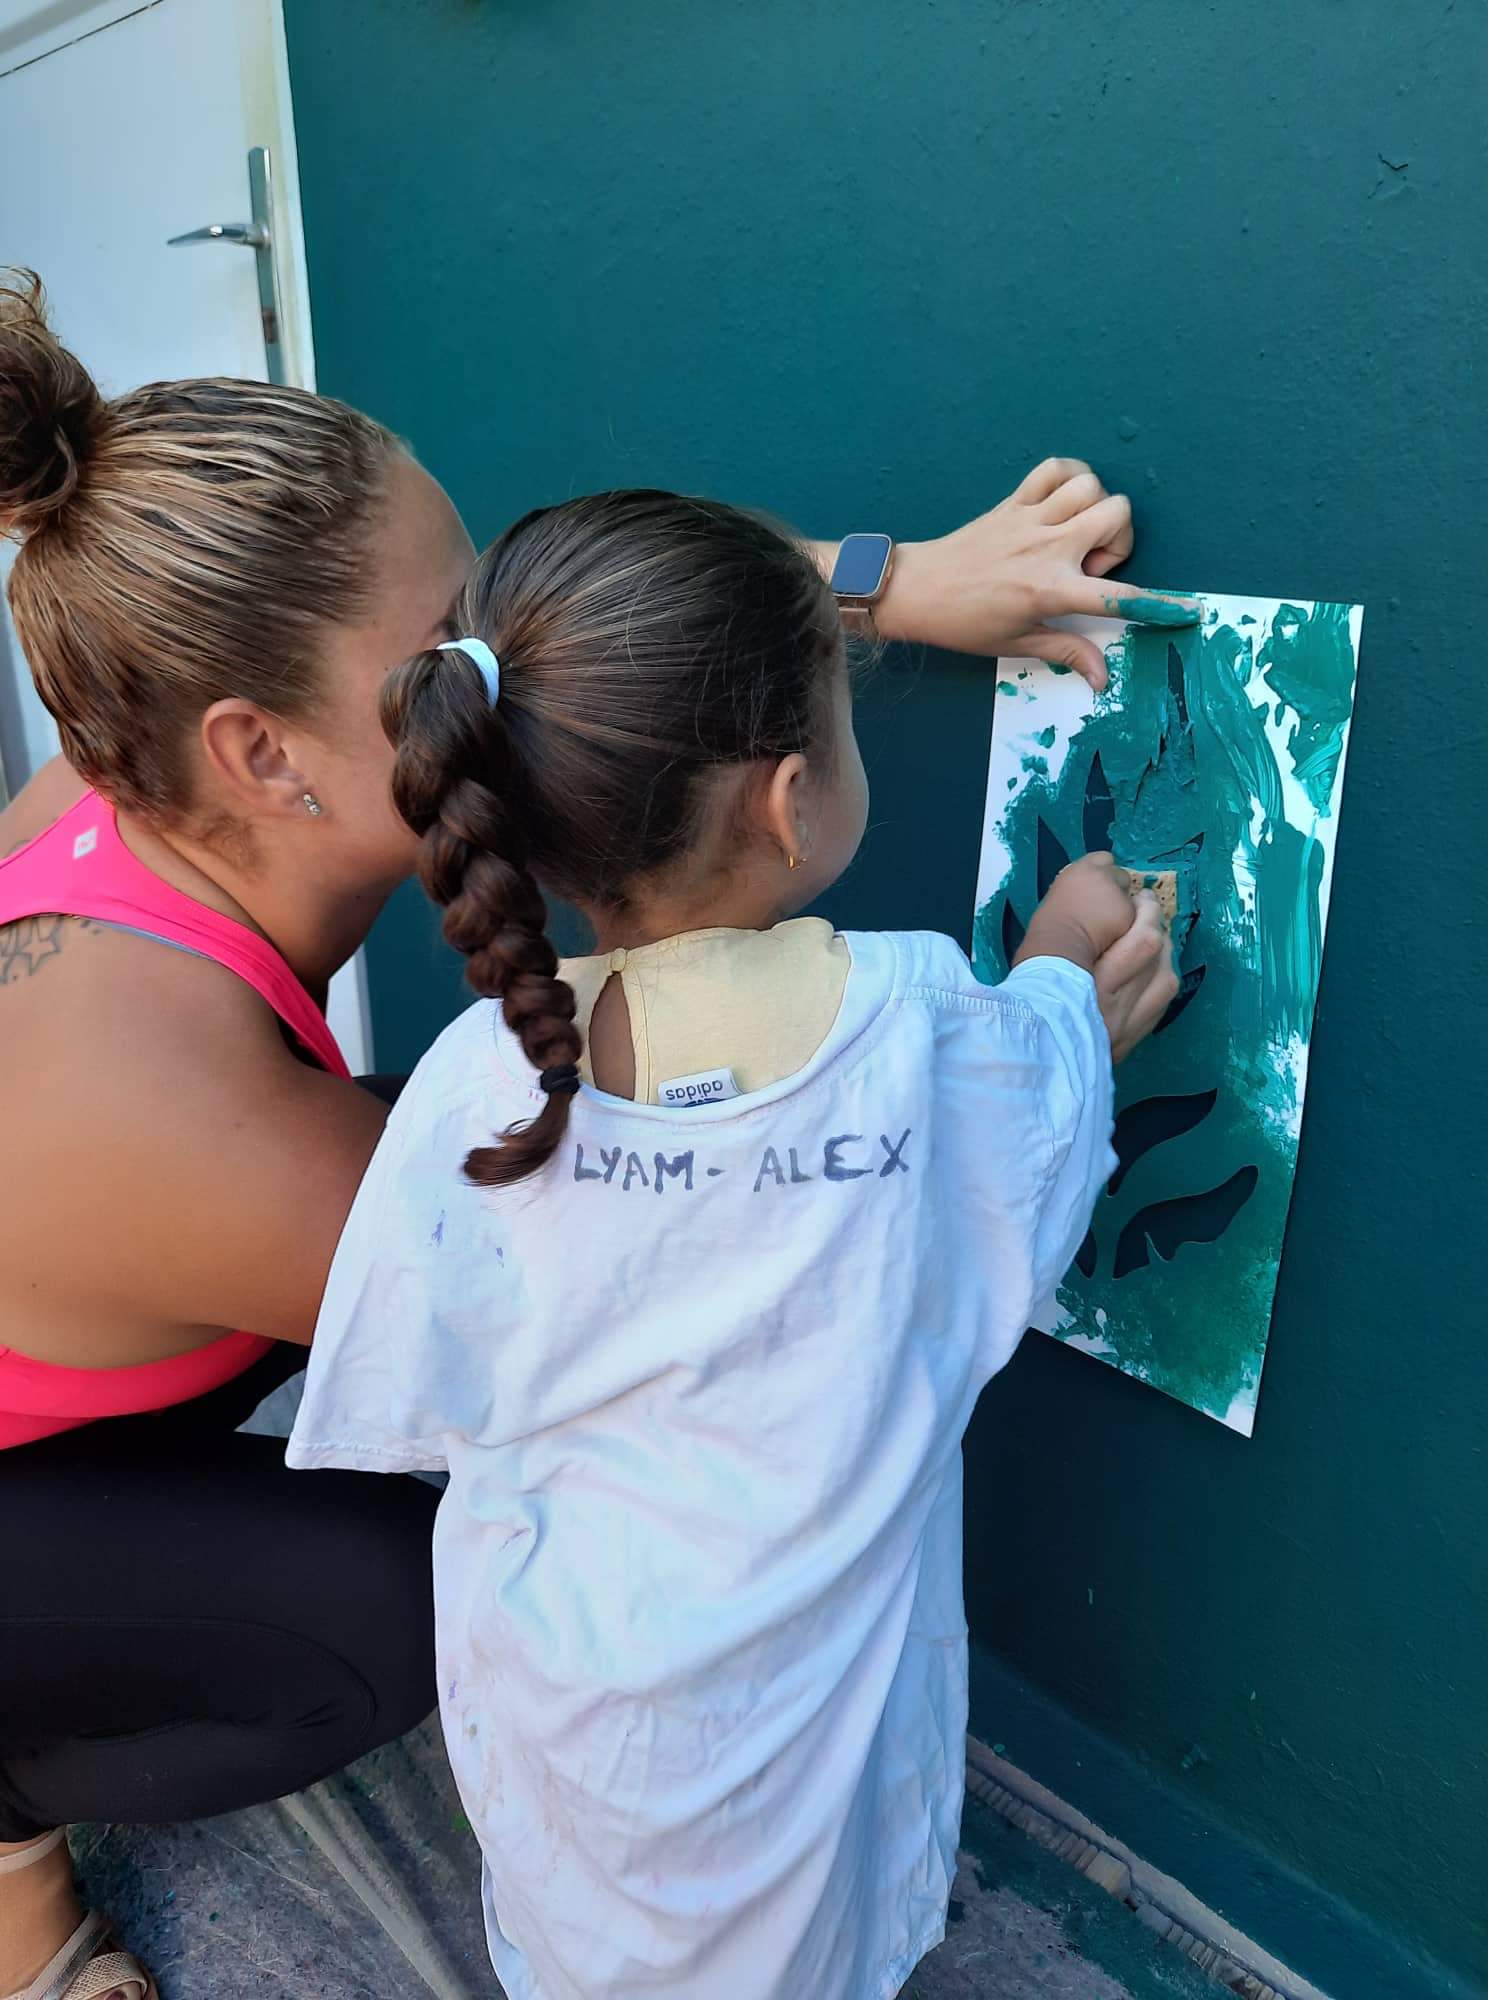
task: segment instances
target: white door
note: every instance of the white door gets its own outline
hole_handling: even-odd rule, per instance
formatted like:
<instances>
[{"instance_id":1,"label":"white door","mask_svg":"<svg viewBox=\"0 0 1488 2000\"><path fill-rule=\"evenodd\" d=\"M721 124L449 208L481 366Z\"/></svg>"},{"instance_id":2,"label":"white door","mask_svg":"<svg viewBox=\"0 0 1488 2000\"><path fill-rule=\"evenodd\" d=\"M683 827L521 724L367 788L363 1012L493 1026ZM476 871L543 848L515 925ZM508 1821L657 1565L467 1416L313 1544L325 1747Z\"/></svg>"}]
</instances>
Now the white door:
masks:
<instances>
[{"instance_id":1,"label":"white door","mask_svg":"<svg viewBox=\"0 0 1488 2000\"><path fill-rule=\"evenodd\" d=\"M251 222L249 150L266 148L271 162L272 230L278 293L279 378L313 388L314 371L280 0L0 0L0 263L35 268L47 286L55 327L111 395L144 381L207 374L268 379L270 368L254 250L220 240L170 247L168 239L207 225ZM0 774L12 792L58 748L55 731L32 688L6 611L0 608ZM354 1071L372 1068L360 960L332 985L331 1024ZM0 554L1 579L13 553Z\"/></svg>"}]
</instances>

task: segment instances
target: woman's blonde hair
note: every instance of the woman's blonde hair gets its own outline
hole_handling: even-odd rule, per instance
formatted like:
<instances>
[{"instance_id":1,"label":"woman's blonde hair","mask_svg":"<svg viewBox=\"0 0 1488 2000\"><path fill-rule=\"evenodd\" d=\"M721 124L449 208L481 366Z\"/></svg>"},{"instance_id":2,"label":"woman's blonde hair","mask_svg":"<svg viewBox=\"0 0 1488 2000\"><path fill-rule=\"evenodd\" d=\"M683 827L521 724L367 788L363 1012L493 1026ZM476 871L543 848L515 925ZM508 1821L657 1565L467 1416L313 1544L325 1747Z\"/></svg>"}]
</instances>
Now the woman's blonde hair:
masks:
<instances>
[{"instance_id":1,"label":"woman's blonde hair","mask_svg":"<svg viewBox=\"0 0 1488 2000\"><path fill-rule=\"evenodd\" d=\"M15 624L40 696L56 721L68 763L117 806L165 822L193 811L186 747L195 722L214 701L238 695L287 718L311 711L316 700L318 644L327 627L356 616L367 602L373 578L372 532L398 442L384 427L340 403L291 388L217 377L152 384L107 401L85 368L48 329L39 279L19 271L0 279L0 535L22 542L8 591Z\"/></svg>"}]
</instances>

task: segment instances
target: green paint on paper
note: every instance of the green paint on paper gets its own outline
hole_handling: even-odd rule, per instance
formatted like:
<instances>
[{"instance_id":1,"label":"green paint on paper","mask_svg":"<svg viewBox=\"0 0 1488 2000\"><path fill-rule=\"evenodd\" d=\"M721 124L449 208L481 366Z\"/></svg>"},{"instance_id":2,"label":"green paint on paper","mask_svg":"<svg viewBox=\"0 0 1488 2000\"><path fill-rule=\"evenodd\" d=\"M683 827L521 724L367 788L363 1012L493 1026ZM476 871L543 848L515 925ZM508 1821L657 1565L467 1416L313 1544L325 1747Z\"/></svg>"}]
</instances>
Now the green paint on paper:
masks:
<instances>
[{"instance_id":1,"label":"green paint on paper","mask_svg":"<svg viewBox=\"0 0 1488 2000\"><path fill-rule=\"evenodd\" d=\"M1007 696L1016 696L1018 691L1015 684L1004 679L999 679L996 685L997 694Z\"/></svg>"},{"instance_id":2,"label":"green paint on paper","mask_svg":"<svg viewBox=\"0 0 1488 2000\"><path fill-rule=\"evenodd\" d=\"M1136 871L1175 870L1186 905L1198 912L1179 951L1186 992L1169 1023L1118 1072L1118 1107L1126 1131L1141 1126L1131 1107L1214 1091L1213 1106L1147 1145L1098 1206L1091 1237L1059 1295L1069 1320L1059 1333L1211 1415L1248 1421L1259 1378L1296 1158L1302 1076L1321 959L1323 854L1313 819L1329 810L1352 703L1354 660L1347 605L1279 606L1262 644L1212 615L1205 626L1129 628L1109 653L1111 685L1073 735L1055 779L1043 758L1022 757L1025 780L1007 804L1002 830L1014 867L975 918L974 963L984 979L1004 976L1004 907L1023 925L1037 902L1037 852L1108 846Z\"/></svg>"},{"instance_id":3,"label":"green paint on paper","mask_svg":"<svg viewBox=\"0 0 1488 2000\"><path fill-rule=\"evenodd\" d=\"M1352 651L1346 605L1317 605L1310 616L1291 604L1280 607L1258 659L1267 684L1295 719L1289 746L1296 774L1318 813L1327 811L1352 705Z\"/></svg>"},{"instance_id":4,"label":"green paint on paper","mask_svg":"<svg viewBox=\"0 0 1488 2000\"><path fill-rule=\"evenodd\" d=\"M1034 734L1033 740L1045 748L1052 748L1056 737L1056 728L1052 724Z\"/></svg>"}]
</instances>

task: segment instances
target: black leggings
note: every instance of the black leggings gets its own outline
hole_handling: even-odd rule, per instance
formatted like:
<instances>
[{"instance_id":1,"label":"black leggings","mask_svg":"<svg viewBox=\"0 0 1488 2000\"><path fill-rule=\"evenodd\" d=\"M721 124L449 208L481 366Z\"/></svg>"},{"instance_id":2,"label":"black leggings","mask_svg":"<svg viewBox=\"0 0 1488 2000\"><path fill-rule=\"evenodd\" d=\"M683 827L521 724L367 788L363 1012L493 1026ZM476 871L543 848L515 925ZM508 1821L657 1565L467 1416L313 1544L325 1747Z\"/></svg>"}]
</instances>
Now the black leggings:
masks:
<instances>
[{"instance_id":1,"label":"black leggings","mask_svg":"<svg viewBox=\"0 0 1488 2000\"><path fill-rule=\"evenodd\" d=\"M282 1440L237 1432L263 1397L304 1364L304 1351L282 1345L231 1384L167 1412L99 1421L53 1438L0 1452L0 1842L17 1842L57 1825L82 1820L161 1823L231 1811L296 1791L415 1726L434 1706L430 1541L438 1491L411 1477L287 1470Z\"/></svg>"}]
</instances>

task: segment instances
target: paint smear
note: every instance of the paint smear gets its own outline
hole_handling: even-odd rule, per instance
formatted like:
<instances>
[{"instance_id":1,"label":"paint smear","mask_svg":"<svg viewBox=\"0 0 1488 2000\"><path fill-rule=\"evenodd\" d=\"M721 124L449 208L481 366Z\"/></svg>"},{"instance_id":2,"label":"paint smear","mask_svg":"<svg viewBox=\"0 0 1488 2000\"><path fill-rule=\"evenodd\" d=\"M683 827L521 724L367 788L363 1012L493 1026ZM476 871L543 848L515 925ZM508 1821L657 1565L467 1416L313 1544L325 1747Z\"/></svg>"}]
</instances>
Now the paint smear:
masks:
<instances>
[{"instance_id":1,"label":"paint smear","mask_svg":"<svg viewBox=\"0 0 1488 2000\"><path fill-rule=\"evenodd\" d=\"M1046 1330L1248 1435L1253 1425L1296 1161L1363 611L1351 605L1205 596L1202 623L1080 623L1106 649L1111 685L1099 696L1076 680L1004 661L1002 673L1019 678L1016 710L997 707L972 958L982 979L1000 980L1037 900L1040 855L1110 846L1131 868L1179 868L1197 908L1181 949L1182 993L1163 1028L1118 1071L1118 1147L1132 1150L1097 1207L1090 1238L1043 1321Z\"/></svg>"},{"instance_id":2,"label":"paint smear","mask_svg":"<svg viewBox=\"0 0 1488 2000\"><path fill-rule=\"evenodd\" d=\"M1199 624L1203 613L1202 605L1185 603L1159 596L1144 594L1132 594L1123 596L1107 596L1104 601L1107 612L1114 618L1162 628L1177 629Z\"/></svg>"}]
</instances>

